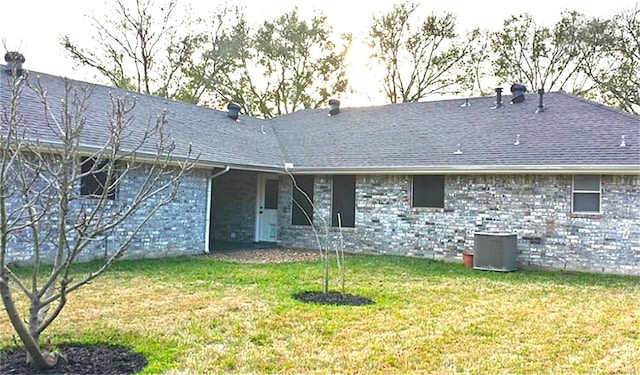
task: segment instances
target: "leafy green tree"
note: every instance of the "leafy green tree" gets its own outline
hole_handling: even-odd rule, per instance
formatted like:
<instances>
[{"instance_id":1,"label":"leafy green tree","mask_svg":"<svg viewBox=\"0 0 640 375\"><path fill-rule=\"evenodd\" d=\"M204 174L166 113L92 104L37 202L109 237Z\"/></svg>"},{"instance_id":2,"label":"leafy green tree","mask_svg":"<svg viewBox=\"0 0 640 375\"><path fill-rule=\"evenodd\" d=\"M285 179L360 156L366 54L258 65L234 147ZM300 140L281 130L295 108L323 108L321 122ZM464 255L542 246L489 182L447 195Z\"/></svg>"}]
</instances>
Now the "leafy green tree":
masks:
<instances>
[{"instance_id":1,"label":"leafy green tree","mask_svg":"<svg viewBox=\"0 0 640 375\"><path fill-rule=\"evenodd\" d=\"M405 2L394 6L390 12L373 18L369 34L369 44L373 51L372 58L384 68L382 86L386 97L391 103L404 102L414 102L434 94L440 94L460 91L461 87L468 87L474 78L466 75L462 67L466 57L472 52L473 43L480 35L477 29L461 39L456 32L456 17L448 12L441 16L432 14L422 20L416 28L412 22L417 16L418 4Z\"/></svg>"},{"instance_id":2,"label":"leafy green tree","mask_svg":"<svg viewBox=\"0 0 640 375\"><path fill-rule=\"evenodd\" d=\"M331 28L326 21L326 16L316 12L310 20L301 19L296 8L292 10L271 21L265 21L256 29L251 28L244 18L239 18L229 41L236 51L236 69L223 73L225 82L215 88L220 96L239 103L246 114L268 118L285 114L304 108L317 108L325 105L330 97L337 96L347 91L348 85L344 60L351 41L351 35L342 35L340 44L334 42Z\"/></svg>"},{"instance_id":3,"label":"leafy green tree","mask_svg":"<svg viewBox=\"0 0 640 375\"><path fill-rule=\"evenodd\" d=\"M580 45L584 56L582 68L588 77L596 83L597 99L601 100L606 104L615 106L631 113L640 114L640 7L619 12L610 20L602 20L595 18L586 23L580 36Z\"/></svg>"},{"instance_id":4,"label":"leafy green tree","mask_svg":"<svg viewBox=\"0 0 640 375\"><path fill-rule=\"evenodd\" d=\"M462 90L470 96L476 95L483 96L489 96L494 94L493 86L488 86L488 81L492 76L492 71L490 59L491 58L489 45L490 43L489 31L485 30L476 30L478 37L471 41L469 52L464 58L459 68L464 79L460 79L460 85Z\"/></svg>"},{"instance_id":5,"label":"leafy green tree","mask_svg":"<svg viewBox=\"0 0 640 375\"><path fill-rule=\"evenodd\" d=\"M173 53L176 46L169 46L170 56L186 56L182 59L174 59L168 67L179 65L182 78L179 88L172 97L177 100L218 108L229 101L229 91L225 88L231 85L230 75L241 67L240 62L242 39L238 42L237 37L243 35L240 31L246 24L243 10L238 7L223 7L216 10L205 19L198 19L198 26L204 30L185 37L186 44L191 50L186 53Z\"/></svg>"},{"instance_id":6,"label":"leafy green tree","mask_svg":"<svg viewBox=\"0 0 640 375\"><path fill-rule=\"evenodd\" d=\"M576 12L563 12L561 20L551 29L540 25L528 14L513 16L504 21L504 27L502 31L496 32L491 35L491 45L494 56L492 64L493 68L493 74L503 82L524 84L531 90L543 89L547 91L563 89L578 94L583 94L591 89L579 69L583 56L576 42L584 24L584 16Z\"/></svg>"},{"instance_id":7,"label":"leafy green tree","mask_svg":"<svg viewBox=\"0 0 640 375\"><path fill-rule=\"evenodd\" d=\"M93 26L96 33L94 40L99 47L95 50L82 49L66 35L61 42L73 59L84 65L95 69L114 86L197 104L219 107L231 101L238 102L247 115L272 117L304 108L314 108L325 105L330 97L347 91L348 85L344 60L351 41L351 35L343 35L341 44L335 42L325 16L318 13L309 20L300 19L297 8L272 21L267 21L256 28L251 27L245 18L243 9L236 7L220 8L205 18L176 20L177 0L172 0L161 6L150 0L135 0L135 6L129 8L123 0L116 0L116 11L114 15L93 19Z\"/></svg>"}]
</instances>

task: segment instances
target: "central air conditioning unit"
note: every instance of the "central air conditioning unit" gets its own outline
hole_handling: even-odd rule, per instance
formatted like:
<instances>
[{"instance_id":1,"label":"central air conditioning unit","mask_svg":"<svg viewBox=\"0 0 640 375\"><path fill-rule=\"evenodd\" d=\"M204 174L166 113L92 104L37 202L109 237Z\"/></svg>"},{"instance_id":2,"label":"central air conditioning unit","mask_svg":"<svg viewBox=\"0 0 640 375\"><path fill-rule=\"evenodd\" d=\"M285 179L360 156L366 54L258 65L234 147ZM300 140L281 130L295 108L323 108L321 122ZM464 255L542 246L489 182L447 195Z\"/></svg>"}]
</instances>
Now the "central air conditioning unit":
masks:
<instances>
[{"instance_id":1,"label":"central air conditioning unit","mask_svg":"<svg viewBox=\"0 0 640 375\"><path fill-rule=\"evenodd\" d=\"M513 233L500 233L476 232L474 235L474 245L473 268L480 270L502 271L505 272L517 270L517 234Z\"/></svg>"}]
</instances>

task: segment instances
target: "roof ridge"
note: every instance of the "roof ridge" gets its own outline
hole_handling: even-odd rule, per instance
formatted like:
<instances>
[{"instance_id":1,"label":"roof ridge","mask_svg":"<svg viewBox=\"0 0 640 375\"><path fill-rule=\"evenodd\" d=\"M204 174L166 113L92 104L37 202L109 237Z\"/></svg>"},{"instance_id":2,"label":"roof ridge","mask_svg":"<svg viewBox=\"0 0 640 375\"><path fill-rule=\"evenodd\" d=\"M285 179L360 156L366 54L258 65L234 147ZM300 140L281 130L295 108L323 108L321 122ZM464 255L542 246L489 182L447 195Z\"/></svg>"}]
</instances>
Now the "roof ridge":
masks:
<instances>
[{"instance_id":1,"label":"roof ridge","mask_svg":"<svg viewBox=\"0 0 640 375\"><path fill-rule=\"evenodd\" d=\"M607 105L599 102L582 97L572 93L567 92L563 90L559 90L561 91L556 91L556 93L581 102L594 106L605 109L609 111L624 115L628 117L633 119L640 120L640 115L637 115L612 106Z\"/></svg>"}]
</instances>

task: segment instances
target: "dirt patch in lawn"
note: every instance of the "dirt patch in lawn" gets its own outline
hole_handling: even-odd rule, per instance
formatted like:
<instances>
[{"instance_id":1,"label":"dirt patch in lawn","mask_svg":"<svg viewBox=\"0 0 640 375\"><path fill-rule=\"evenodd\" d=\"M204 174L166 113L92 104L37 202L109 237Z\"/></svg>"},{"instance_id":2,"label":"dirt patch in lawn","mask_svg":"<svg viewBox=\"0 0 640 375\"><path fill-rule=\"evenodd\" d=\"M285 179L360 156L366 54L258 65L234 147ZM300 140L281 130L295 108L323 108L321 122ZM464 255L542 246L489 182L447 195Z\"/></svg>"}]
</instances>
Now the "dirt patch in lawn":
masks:
<instances>
[{"instance_id":1,"label":"dirt patch in lawn","mask_svg":"<svg viewBox=\"0 0 640 375\"><path fill-rule=\"evenodd\" d=\"M232 261L242 263L273 263L296 262L321 259L321 255L319 250L307 249L281 248L259 248L255 249L243 249L229 250L213 251L208 254L200 255L202 257L209 257L227 261Z\"/></svg>"}]
</instances>

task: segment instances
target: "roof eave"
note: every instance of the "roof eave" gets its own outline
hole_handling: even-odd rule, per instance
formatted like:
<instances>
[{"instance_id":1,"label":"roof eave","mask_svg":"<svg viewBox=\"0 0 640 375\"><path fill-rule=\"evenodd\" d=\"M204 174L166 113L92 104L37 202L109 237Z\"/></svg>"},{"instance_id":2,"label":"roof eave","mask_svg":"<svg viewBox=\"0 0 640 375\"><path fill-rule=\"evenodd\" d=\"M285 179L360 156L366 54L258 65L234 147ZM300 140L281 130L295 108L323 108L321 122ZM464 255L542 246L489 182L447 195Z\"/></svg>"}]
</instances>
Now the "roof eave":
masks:
<instances>
[{"instance_id":1,"label":"roof eave","mask_svg":"<svg viewBox=\"0 0 640 375\"><path fill-rule=\"evenodd\" d=\"M371 167L367 166L361 167L346 167L342 168L330 167L292 167L286 168L288 172L296 174L458 174L571 174L610 174L633 175L640 175L640 164L609 164L607 165L602 164L598 165L470 165L448 166L425 166Z\"/></svg>"}]
</instances>

